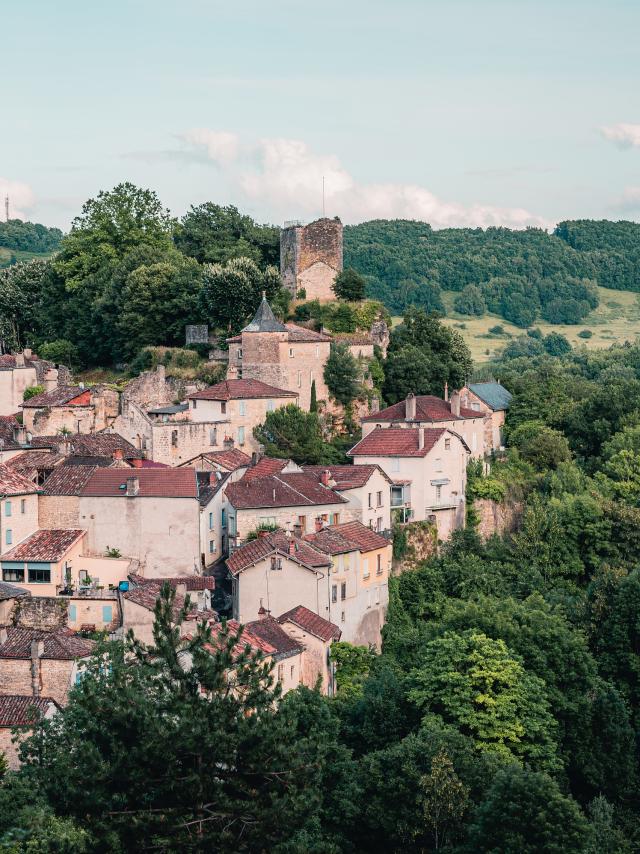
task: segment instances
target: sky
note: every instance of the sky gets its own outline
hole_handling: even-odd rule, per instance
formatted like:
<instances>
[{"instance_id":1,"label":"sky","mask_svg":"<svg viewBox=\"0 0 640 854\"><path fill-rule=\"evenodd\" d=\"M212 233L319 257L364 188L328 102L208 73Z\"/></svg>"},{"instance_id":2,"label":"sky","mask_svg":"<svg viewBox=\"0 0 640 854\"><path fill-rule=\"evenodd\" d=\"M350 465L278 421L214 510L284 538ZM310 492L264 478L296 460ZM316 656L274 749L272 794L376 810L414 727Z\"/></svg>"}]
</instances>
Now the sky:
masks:
<instances>
[{"instance_id":1,"label":"sky","mask_svg":"<svg viewBox=\"0 0 640 854\"><path fill-rule=\"evenodd\" d=\"M11 215L67 229L85 201L125 180L155 191L176 217L204 201L234 205L261 222L316 219L324 211L349 223L397 217L429 221L433 227L468 226L551 227L564 218L640 219L640 4L635 0L437 0L270 0L55 0L0 0L0 195L10 197Z\"/></svg>"}]
</instances>

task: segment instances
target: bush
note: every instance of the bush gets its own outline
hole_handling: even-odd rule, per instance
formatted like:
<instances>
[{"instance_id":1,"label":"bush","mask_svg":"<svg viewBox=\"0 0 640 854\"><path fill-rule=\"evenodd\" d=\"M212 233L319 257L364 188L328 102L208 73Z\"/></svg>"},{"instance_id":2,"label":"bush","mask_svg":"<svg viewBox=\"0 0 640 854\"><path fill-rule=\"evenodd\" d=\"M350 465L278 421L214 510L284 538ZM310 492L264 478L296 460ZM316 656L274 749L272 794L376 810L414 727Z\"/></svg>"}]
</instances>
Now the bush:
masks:
<instances>
[{"instance_id":1,"label":"bush","mask_svg":"<svg viewBox=\"0 0 640 854\"><path fill-rule=\"evenodd\" d=\"M72 342L66 339L58 339L51 342L42 344L38 349L38 354L42 359L53 362L55 365L63 364L69 367L73 367L79 364L79 357L77 348Z\"/></svg>"},{"instance_id":2,"label":"bush","mask_svg":"<svg viewBox=\"0 0 640 854\"><path fill-rule=\"evenodd\" d=\"M496 335L504 335L505 333L504 327L501 325L496 325L494 326L489 328L488 330L489 334Z\"/></svg>"},{"instance_id":3,"label":"bush","mask_svg":"<svg viewBox=\"0 0 640 854\"><path fill-rule=\"evenodd\" d=\"M208 385L214 385L225 379L226 371L224 365L216 362L209 362L201 365L197 368L196 375L196 379L206 383Z\"/></svg>"},{"instance_id":4,"label":"bush","mask_svg":"<svg viewBox=\"0 0 640 854\"><path fill-rule=\"evenodd\" d=\"M25 389L23 396L23 401L27 401L32 398L44 392L46 388L42 385L37 385Z\"/></svg>"},{"instance_id":5,"label":"bush","mask_svg":"<svg viewBox=\"0 0 640 854\"><path fill-rule=\"evenodd\" d=\"M486 310L486 304L481 291L476 285L467 285L456 298L454 302L454 308L458 313L473 316L483 316Z\"/></svg>"},{"instance_id":6,"label":"bush","mask_svg":"<svg viewBox=\"0 0 640 854\"><path fill-rule=\"evenodd\" d=\"M577 333L577 337L584 339L589 339L593 336L593 332L588 329L584 329Z\"/></svg>"}]
</instances>

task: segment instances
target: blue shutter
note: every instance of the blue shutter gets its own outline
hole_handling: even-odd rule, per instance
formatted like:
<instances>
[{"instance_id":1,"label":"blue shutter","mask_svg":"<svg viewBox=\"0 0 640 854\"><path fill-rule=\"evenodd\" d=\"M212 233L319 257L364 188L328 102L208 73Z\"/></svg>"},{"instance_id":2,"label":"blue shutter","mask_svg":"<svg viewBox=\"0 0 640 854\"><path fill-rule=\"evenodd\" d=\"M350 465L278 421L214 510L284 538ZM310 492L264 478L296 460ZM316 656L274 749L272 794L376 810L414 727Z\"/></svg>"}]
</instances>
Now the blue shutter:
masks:
<instances>
[{"instance_id":1,"label":"blue shutter","mask_svg":"<svg viewBox=\"0 0 640 854\"><path fill-rule=\"evenodd\" d=\"M5 516L9 518L12 514L12 504L10 500L6 500L8 501L5 501Z\"/></svg>"},{"instance_id":2,"label":"blue shutter","mask_svg":"<svg viewBox=\"0 0 640 854\"><path fill-rule=\"evenodd\" d=\"M7 529L5 539L6 545L11 545L12 543L12 531L11 529Z\"/></svg>"},{"instance_id":3,"label":"blue shutter","mask_svg":"<svg viewBox=\"0 0 640 854\"><path fill-rule=\"evenodd\" d=\"M77 609L75 604L70 604L69 609L69 620L74 623L77 619Z\"/></svg>"},{"instance_id":4,"label":"blue shutter","mask_svg":"<svg viewBox=\"0 0 640 854\"><path fill-rule=\"evenodd\" d=\"M112 605L103 605L102 612L103 622L108 623L112 622L113 616L113 609Z\"/></svg>"}]
</instances>

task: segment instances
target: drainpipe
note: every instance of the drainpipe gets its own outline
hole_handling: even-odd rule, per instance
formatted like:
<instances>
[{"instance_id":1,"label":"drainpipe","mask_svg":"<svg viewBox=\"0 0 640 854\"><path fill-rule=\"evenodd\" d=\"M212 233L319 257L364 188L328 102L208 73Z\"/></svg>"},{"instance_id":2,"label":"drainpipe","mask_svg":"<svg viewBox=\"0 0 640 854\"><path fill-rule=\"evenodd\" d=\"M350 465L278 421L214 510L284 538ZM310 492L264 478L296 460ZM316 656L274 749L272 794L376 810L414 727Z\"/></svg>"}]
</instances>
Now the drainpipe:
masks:
<instances>
[{"instance_id":1,"label":"drainpipe","mask_svg":"<svg viewBox=\"0 0 640 854\"><path fill-rule=\"evenodd\" d=\"M40 697L41 693L41 658L44 653L44 641L40 640L33 640L31 643L31 671L32 693L34 697Z\"/></svg>"}]
</instances>

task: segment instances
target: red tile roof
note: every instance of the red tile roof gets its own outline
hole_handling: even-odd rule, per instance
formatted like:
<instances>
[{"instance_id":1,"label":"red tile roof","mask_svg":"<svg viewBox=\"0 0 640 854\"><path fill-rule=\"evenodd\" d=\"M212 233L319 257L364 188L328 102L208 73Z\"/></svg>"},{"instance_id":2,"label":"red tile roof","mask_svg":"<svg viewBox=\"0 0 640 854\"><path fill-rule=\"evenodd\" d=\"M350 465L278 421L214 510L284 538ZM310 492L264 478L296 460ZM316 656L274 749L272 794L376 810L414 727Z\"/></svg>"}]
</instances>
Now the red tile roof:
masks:
<instances>
[{"instance_id":1,"label":"red tile roof","mask_svg":"<svg viewBox=\"0 0 640 854\"><path fill-rule=\"evenodd\" d=\"M33 448L58 447L68 444L73 455L113 457L116 450L122 450L125 459L142 459L142 452L122 436L114 432L101 432L86 434L73 434L68 436L56 435L49 435L33 437L31 444Z\"/></svg>"},{"instance_id":2,"label":"red tile roof","mask_svg":"<svg viewBox=\"0 0 640 854\"><path fill-rule=\"evenodd\" d=\"M49 476L46 480L42 488L42 493L46 495L80 496L86 484L97 467L93 465L63 465L56 468Z\"/></svg>"},{"instance_id":3,"label":"red tile roof","mask_svg":"<svg viewBox=\"0 0 640 854\"><path fill-rule=\"evenodd\" d=\"M289 342L311 342L315 343L324 342L330 342L333 338L329 335L296 325L292 323L287 323L286 326L289 333L288 338Z\"/></svg>"},{"instance_id":4,"label":"red tile roof","mask_svg":"<svg viewBox=\"0 0 640 854\"><path fill-rule=\"evenodd\" d=\"M39 472L52 470L58 465L64 461L65 457L50 450L29 450L14 457L6 463L12 469L32 481Z\"/></svg>"},{"instance_id":5,"label":"red tile roof","mask_svg":"<svg viewBox=\"0 0 640 854\"><path fill-rule=\"evenodd\" d=\"M227 560L226 564L230 572L235 575L251 566L260 562L273 555L284 556L297 563L308 568L315 569L327 567L331 562L324 553L314 547L303 539L295 537L287 537L283 530L267 534L249 542L236 549ZM291 540L295 544L293 553L289 552Z\"/></svg>"},{"instance_id":6,"label":"red tile roof","mask_svg":"<svg viewBox=\"0 0 640 854\"><path fill-rule=\"evenodd\" d=\"M275 647L262 638L245 628L243 628L239 639L232 652L234 659L245 650L246 646L250 646L253 650L261 653L265 656L272 656L276 651ZM223 631L223 623L209 623L211 629L213 646L222 646L223 641L220 636ZM235 634L241 629L240 624L234 620L228 620L226 623L231 633Z\"/></svg>"},{"instance_id":7,"label":"red tile roof","mask_svg":"<svg viewBox=\"0 0 640 854\"><path fill-rule=\"evenodd\" d=\"M77 529L40 529L9 551L2 555L1 561L13 561L56 562L62 559L71 547L86 534L86 531Z\"/></svg>"},{"instance_id":8,"label":"red tile roof","mask_svg":"<svg viewBox=\"0 0 640 854\"><path fill-rule=\"evenodd\" d=\"M22 408L39 408L59 406L89 406L91 393L90 389L84 389L79 386L61 386L51 391L42 393L30 398L22 404Z\"/></svg>"},{"instance_id":9,"label":"red tile roof","mask_svg":"<svg viewBox=\"0 0 640 854\"><path fill-rule=\"evenodd\" d=\"M291 462L287 459L279 459L266 457L262 457L255 465L249 467L243 476L243 480L249 480L260 477L263 477L279 473Z\"/></svg>"},{"instance_id":10,"label":"red tile roof","mask_svg":"<svg viewBox=\"0 0 640 854\"><path fill-rule=\"evenodd\" d=\"M446 430L442 428L436 429L424 428L424 448L419 448L419 439L420 429L396 427L383 428L376 428L359 442L347 453L351 456L387 456L410 457L425 457L431 450Z\"/></svg>"},{"instance_id":11,"label":"red tile roof","mask_svg":"<svg viewBox=\"0 0 640 854\"><path fill-rule=\"evenodd\" d=\"M302 466L304 472L311 474L319 478L323 471L328 469L335 484L332 488L337 491L342 491L365 486L368 482L371 476L377 471L381 473L386 480L390 482L390 478L378 465L374 464L352 465L340 465L328 466L306 465Z\"/></svg>"},{"instance_id":12,"label":"red tile roof","mask_svg":"<svg viewBox=\"0 0 640 854\"><path fill-rule=\"evenodd\" d=\"M139 576L132 576L133 585L122 595L125 599L150 611L154 611L156 603L160 597L163 584L165 581L172 585L172 579L145 579ZM173 608L173 614L176 619L185 602L185 597L176 593Z\"/></svg>"},{"instance_id":13,"label":"red tile roof","mask_svg":"<svg viewBox=\"0 0 640 854\"><path fill-rule=\"evenodd\" d=\"M344 537L332 527L324 528L318 532L305 535L304 539L313 544L314 547L327 554L344 554L350 552L359 550L358 546L348 539Z\"/></svg>"},{"instance_id":14,"label":"red tile roof","mask_svg":"<svg viewBox=\"0 0 640 854\"><path fill-rule=\"evenodd\" d=\"M36 697L32 695L6 695L0 697L0 727L15 727L31 725L52 708L59 709L58 705L51 697Z\"/></svg>"},{"instance_id":15,"label":"red tile roof","mask_svg":"<svg viewBox=\"0 0 640 854\"><path fill-rule=\"evenodd\" d=\"M44 645L43 659L56 660L73 660L90 656L95 646L94 641L78 637L71 630L44 631L35 629L7 627L7 639L0 647L0 659L30 659L32 640L42 641Z\"/></svg>"},{"instance_id":16,"label":"red tile roof","mask_svg":"<svg viewBox=\"0 0 640 854\"><path fill-rule=\"evenodd\" d=\"M0 416L0 449L17 449L23 447L15 440L14 429L20 426L20 425L15 416L16 415L8 415L4 416Z\"/></svg>"},{"instance_id":17,"label":"red tile roof","mask_svg":"<svg viewBox=\"0 0 640 854\"><path fill-rule=\"evenodd\" d=\"M16 367L16 354L4 354L0 356L0 369L12 369ZM40 360L35 354L30 358L24 357L24 367L34 367Z\"/></svg>"},{"instance_id":18,"label":"red tile roof","mask_svg":"<svg viewBox=\"0 0 640 854\"><path fill-rule=\"evenodd\" d=\"M245 629L251 636L256 637L265 642L275 650L274 659L278 660L298 654L303 651L303 646L286 632L281 626L277 620L272 617L266 617L245 624Z\"/></svg>"},{"instance_id":19,"label":"red tile roof","mask_svg":"<svg viewBox=\"0 0 640 854\"><path fill-rule=\"evenodd\" d=\"M416 417L413 421L444 421L459 420L467 418L482 418L484 414L473 410L461 408L459 417L451 413L451 402L431 395L420 395L415 397L416 411ZM404 400L393 405L361 418L363 422L406 421L406 401Z\"/></svg>"},{"instance_id":20,"label":"red tile roof","mask_svg":"<svg viewBox=\"0 0 640 854\"><path fill-rule=\"evenodd\" d=\"M275 387L254 379L229 379L189 395L188 399L205 400L215 400L226 401L234 399L252 399L265 398L298 397L297 393Z\"/></svg>"},{"instance_id":21,"label":"red tile roof","mask_svg":"<svg viewBox=\"0 0 640 854\"><path fill-rule=\"evenodd\" d=\"M243 479L227 486L225 492L227 499L237 509L249 509L324 505L348 502L339 493L321 484L316 478L304 473L289 473L251 479Z\"/></svg>"},{"instance_id":22,"label":"red tile roof","mask_svg":"<svg viewBox=\"0 0 640 854\"><path fill-rule=\"evenodd\" d=\"M82 490L81 495L97 497L126 496L126 487L127 479L133 477L138 479L138 497L198 498L198 491L196 473L195 469L189 468L139 469L131 470L116 468L98 468L93 473Z\"/></svg>"},{"instance_id":23,"label":"red tile roof","mask_svg":"<svg viewBox=\"0 0 640 854\"><path fill-rule=\"evenodd\" d=\"M235 448L230 449L205 453L189 460L188 465L192 464L201 457L205 460L222 467L229 471L234 471L239 468L248 466L251 462L251 457L239 449Z\"/></svg>"},{"instance_id":24,"label":"red tile roof","mask_svg":"<svg viewBox=\"0 0 640 854\"><path fill-rule=\"evenodd\" d=\"M361 552L366 552L390 546L390 541L362 523L358 521L351 521L349 522L341 523L331 526L330 530L334 531L358 547Z\"/></svg>"},{"instance_id":25,"label":"red tile roof","mask_svg":"<svg viewBox=\"0 0 640 854\"><path fill-rule=\"evenodd\" d=\"M17 471L5 464L0 464L0 497L16 495L33 494L38 492L38 488L32 482Z\"/></svg>"},{"instance_id":26,"label":"red tile roof","mask_svg":"<svg viewBox=\"0 0 640 854\"><path fill-rule=\"evenodd\" d=\"M303 630L326 642L339 639L341 635L341 631L338 626L323 618L301 605L299 605L277 618L279 623L291 622Z\"/></svg>"}]
</instances>

